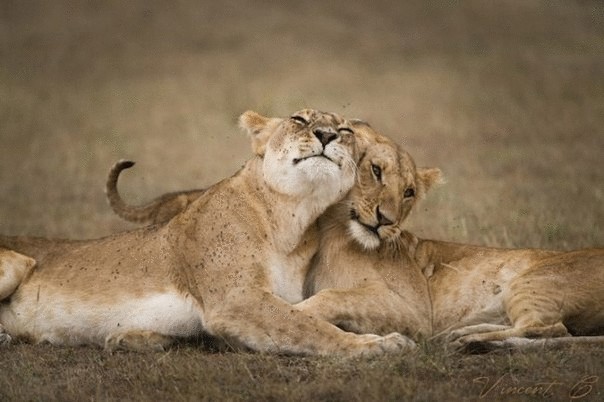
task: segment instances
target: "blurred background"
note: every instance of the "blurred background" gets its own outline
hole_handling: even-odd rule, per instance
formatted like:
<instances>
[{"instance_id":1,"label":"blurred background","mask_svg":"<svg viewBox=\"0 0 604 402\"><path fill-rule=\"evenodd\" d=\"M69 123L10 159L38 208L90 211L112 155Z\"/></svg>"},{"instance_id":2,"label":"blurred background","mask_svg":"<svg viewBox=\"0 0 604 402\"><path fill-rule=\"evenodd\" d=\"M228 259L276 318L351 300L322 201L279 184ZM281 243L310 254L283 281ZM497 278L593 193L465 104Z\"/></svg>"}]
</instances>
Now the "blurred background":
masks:
<instances>
[{"instance_id":1,"label":"blurred background","mask_svg":"<svg viewBox=\"0 0 604 402\"><path fill-rule=\"evenodd\" d=\"M448 182L432 191L409 220L409 229L424 237L500 246L570 248L604 245L604 4L600 1L385 1L144 1L140 0L91 2L1 0L0 5L0 233L79 238L97 237L134 227L113 215L102 193L108 168L121 157L135 160L138 165L123 174L119 185L125 199L139 204L167 191L204 187L234 173L250 155L248 141L235 125L238 115L249 109L280 117L307 106L366 120L407 149L421 166L439 166Z\"/></svg>"}]
</instances>

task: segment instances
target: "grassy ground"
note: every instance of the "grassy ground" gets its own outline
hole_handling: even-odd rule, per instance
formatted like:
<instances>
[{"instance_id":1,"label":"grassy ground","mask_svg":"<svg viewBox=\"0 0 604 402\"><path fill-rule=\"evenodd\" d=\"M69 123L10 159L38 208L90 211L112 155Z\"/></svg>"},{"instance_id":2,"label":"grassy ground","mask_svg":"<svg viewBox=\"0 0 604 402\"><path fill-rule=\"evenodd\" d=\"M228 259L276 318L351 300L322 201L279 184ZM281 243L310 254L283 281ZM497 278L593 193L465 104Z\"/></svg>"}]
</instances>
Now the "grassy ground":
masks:
<instances>
[{"instance_id":1,"label":"grassy ground","mask_svg":"<svg viewBox=\"0 0 604 402\"><path fill-rule=\"evenodd\" d=\"M377 400L381 401L422 400L567 400L602 401L602 387L600 375L604 373L604 350L585 348L526 354L494 354L483 356L446 355L440 350L423 349L417 356L347 362L325 358L308 358L226 353L210 353L200 350L198 346L182 346L163 354L121 353L110 355L88 348L72 349L47 346L16 345L0 356L0 365L10 368L0 379L0 400L63 400L67 401L96 400L255 400L354 401Z\"/></svg>"},{"instance_id":2,"label":"grassy ground","mask_svg":"<svg viewBox=\"0 0 604 402\"><path fill-rule=\"evenodd\" d=\"M500 246L570 248L604 246L604 7L600 1L492 1L394 2L383 0L360 2L205 1L149 2L4 1L0 5L0 233L86 238L100 236L132 227L113 216L104 199L103 184L108 167L119 158L133 158L139 164L120 181L125 198L139 203L165 191L205 186L236 171L249 154L247 140L236 130L236 117L247 108L282 116L302 107L314 107L365 119L404 145L421 165L440 166L448 182L434 191L411 218L410 228L420 236ZM468 357L427 349L412 357L352 362L211 352L200 346L184 345L166 354L106 354L93 348L65 349L21 344L0 352L0 400L221 399L417 400L480 399L482 376L500 383L483 398L536 400L544 396L500 395L508 387L553 382L551 399L568 400L571 387L587 374L601 378L584 400L603 400L604 351L590 348Z\"/></svg>"}]
</instances>

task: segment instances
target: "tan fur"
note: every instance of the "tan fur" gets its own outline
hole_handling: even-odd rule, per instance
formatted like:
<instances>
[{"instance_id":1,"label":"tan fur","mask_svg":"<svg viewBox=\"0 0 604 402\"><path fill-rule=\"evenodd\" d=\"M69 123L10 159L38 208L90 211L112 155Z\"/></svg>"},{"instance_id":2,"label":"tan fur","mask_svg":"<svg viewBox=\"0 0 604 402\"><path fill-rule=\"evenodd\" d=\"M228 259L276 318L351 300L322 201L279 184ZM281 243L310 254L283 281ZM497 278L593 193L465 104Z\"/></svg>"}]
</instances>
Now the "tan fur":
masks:
<instances>
[{"instance_id":1,"label":"tan fur","mask_svg":"<svg viewBox=\"0 0 604 402\"><path fill-rule=\"evenodd\" d=\"M31 271L36 263L34 259L8 249L0 248L0 301L10 297L16 289ZM7 345L11 340L10 335L6 333L5 328L0 324L0 346Z\"/></svg>"},{"instance_id":2,"label":"tan fur","mask_svg":"<svg viewBox=\"0 0 604 402\"><path fill-rule=\"evenodd\" d=\"M330 205L342 198L354 183L354 137L347 122L339 116L304 109L292 118L267 118L248 111L241 118L241 125L250 132L256 155L235 175L213 186L165 225L148 227L96 240L76 242L31 241L27 239L0 238L0 242L20 252L21 246L39 256L38 266L20 285L8 302L0 305L0 320L9 334L38 342L47 341L57 345L98 344L107 348L162 349L175 338L198 335L202 331L253 350L283 353L351 356L398 352L410 346L410 341L397 333L386 336L351 334L290 306L302 299L302 285L308 264L316 246L313 222ZM56 247L58 252L44 250Z\"/></svg>"},{"instance_id":3,"label":"tan fur","mask_svg":"<svg viewBox=\"0 0 604 402\"><path fill-rule=\"evenodd\" d=\"M415 256L416 262L428 279L432 305L432 322L433 332L446 334L456 327L477 323L482 323L489 319L493 324L505 323L506 317L499 310L504 292L510 281L533 264L546 257L556 255L556 252L536 249L501 249L430 240L418 239Z\"/></svg>"},{"instance_id":4,"label":"tan fur","mask_svg":"<svg viewBox=\"0 0 604 402\"><path fill-rule=\"evenodd\" d=\"M452 257L443 250L452 246L441 247L436 243L438 259L449 261L439 266L430 281L435 319L435 330L446 336L455 346L470 349L491 349L490 343L506 341L512 338L550 338L570 336L604 335L604 249L590 249L561 253L536 250L501 250L474 247L470 254L465 246L459 245L452 250L459 255L463 253L463 257ZM518 347L530 346L530 343L516 343ZM501 344L514 346L514 341ZM418 252L424 253L421 243ZM585 342L578 338L576 342Z\"/></svg>"},{"instance_id":5,"label":"tan fur","mask_svg":"<svg viewBox=\"0 0 604 402\"><path fill-rule=\"evenodd\" d=\"M36 261L32 258L4 248L0 248L0 301L10 296L35 265Z\"/></svg>"}]
</instances>

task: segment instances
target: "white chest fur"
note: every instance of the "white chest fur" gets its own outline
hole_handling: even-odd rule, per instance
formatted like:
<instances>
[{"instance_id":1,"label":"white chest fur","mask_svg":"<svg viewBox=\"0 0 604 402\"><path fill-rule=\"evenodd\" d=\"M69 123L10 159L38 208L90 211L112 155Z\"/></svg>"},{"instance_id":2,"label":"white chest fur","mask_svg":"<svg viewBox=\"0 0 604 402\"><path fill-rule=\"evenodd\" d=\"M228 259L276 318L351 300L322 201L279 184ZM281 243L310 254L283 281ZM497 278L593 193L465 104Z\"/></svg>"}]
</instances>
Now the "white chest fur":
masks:
<instances>
[{"instance_id":1,"label":"white chest fur","mask_svg":"<svg viewBox=\"0 0 604 402\"><path fill-rule=\"evenodd\" d=\"M271 289L274 294L293 304L303 300L303 286L309 262L309 257L305 254L296 254L288 256L274 254L269 259L269 270Z\"/></svg>"}]
</instances>

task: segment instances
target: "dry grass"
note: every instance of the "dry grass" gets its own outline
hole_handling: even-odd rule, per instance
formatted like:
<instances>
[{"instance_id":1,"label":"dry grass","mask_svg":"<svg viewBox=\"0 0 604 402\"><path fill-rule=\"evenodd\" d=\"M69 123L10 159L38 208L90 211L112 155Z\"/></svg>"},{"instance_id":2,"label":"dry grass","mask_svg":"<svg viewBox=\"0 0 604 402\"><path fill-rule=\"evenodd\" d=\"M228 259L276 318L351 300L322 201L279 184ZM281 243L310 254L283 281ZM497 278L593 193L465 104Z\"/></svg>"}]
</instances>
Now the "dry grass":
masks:
<instances>
[{"instance_id":1,"label":"dry grass","mask_svg":"<svg viewBox=\"0 0 604 402\"><path fill-rule=\"evenodd\" d=\"M448 183L433 192L412 218L409 226L421 236L492 245L559 248L604 246L604 168L604 7L600 1L500 1L394 2L383 0L360 2L194 1L158 2L29 2L4 0L0 7L0 233L74 237L96 237L131 227L111 214L104 200L103 185L108 166L121 157L139 161L135 170L123 176L122 191L129 200L141 202L164 191L205 186L234 172L249 155L247 140L234 128L237 115L248 108L281 116L306 105L366 119L385 133L398 139L422 164L442 167ZM212 353L194 346L184 346L165 355L105 354L94 349L59 349L39 346L19 345L0 352L0 400L222 399L317 399L321 400L412 399L479 399L480 387L471 380L484 374L493 378L506 374L505 384L527 385L555 380L569 384L586 374L604 375L602 350L576 349L557 352L469 357L443 356L442 351L425 350L416 357L344 364L331 360ZM554 399L568 399L567 389L555 388ZM601 384L587 397L601 401Z\"/></svg>"},{"instance_id":2,"label":"dry grass","mask_svg":"<svg viewBox=\"0 0 604 402\"><path fill-rule=\"evenodd\" d=\"M0 376L0 400L59 400L66 401L97 400L232 400L236 401L255 400L346 401L378 400L383 401L416 400L569 400L571 396L586 395L578 400L595 401L602 400L601 383L595 382L604 371L604 349L586 347L526 354L492 354L484 356L447 355L441 350L425 348L415 356L357 361L344 361L326 358L309 358L208 352L195 345L183 345L164 353L119 353L112 355L90 348L58 348L42 345L34 346L20 344L0 354L0 364L5 375Z\"/></svg>"}]
</instances>

